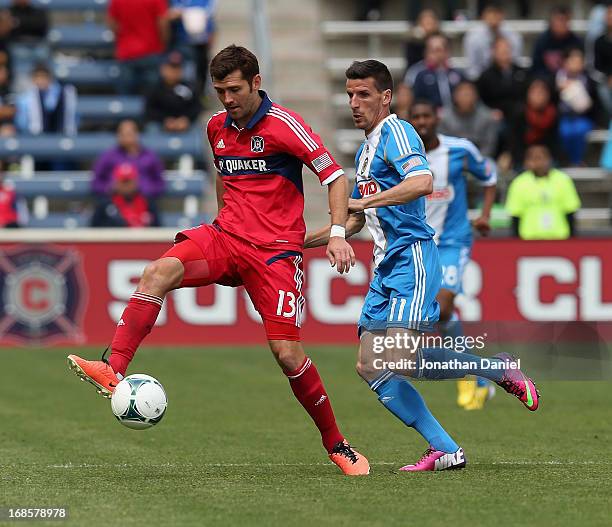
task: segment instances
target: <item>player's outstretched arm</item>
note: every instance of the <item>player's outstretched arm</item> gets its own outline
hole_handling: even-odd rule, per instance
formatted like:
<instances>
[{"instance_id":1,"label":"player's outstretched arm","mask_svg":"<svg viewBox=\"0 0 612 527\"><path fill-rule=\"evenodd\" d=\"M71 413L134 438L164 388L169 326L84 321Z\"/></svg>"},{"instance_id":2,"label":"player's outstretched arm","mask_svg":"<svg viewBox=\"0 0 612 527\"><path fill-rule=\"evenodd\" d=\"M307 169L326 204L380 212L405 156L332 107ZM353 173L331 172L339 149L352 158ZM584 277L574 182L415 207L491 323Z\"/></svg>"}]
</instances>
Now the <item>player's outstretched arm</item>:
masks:
<instances>
[{"instance_id":1,"label":"player's outstretched arm","mask_svg":"<svg viewBox=\"0 0 612 527\"><path fill-rule=\"evenodd\" d=\"M496 194L497 170L495 162L491 159L485 158L474 144L467 140L460 140L465 149L467 165L467 171L478 180L484 189L483 194L483 204L480 216L473 221L473 227L477 229L482 236L488 235L490 228L490 218L491 210L495 200Z\"/></svg>"},{"instance_id":2,"label":"player's outstretched arm","mask_svg":"<svg viewBox=\"0 0 612 527\"><path fill-rule=\"evenodd\" d=\"M430 173L421 175L410 176L397 185L385 191L360 199L349 199L349 212L362 212L366 209L402 205L408 203L431 193L433 189L433 179Z\"/></svg>"},{"instance_id":3,"label":"player's outstretched arm","mask_svg":"<svg viewBox=\"0 0 612 527\"><path fill-rule=\"evenodd\" d=\"M349 271L351 267L355 265L355 255L352 248L345 239L346 235L345 228L348 213L347 210L348 182L346 176L343 174L328 184L328 195L332 226L329 235L329 240L326 253L332 266L336 266L337 271L341 274Z\"/></svg>"},{"instance_id":4,"label":"player's outstretched arm","mask_svg":"<svg viewBox=\"0 0 612 527\"><path fill-rule=\"evenodd\" d=\"M328 224L327 226L307 234L305 239L304 248L307 249L327 245L329 241L329 237L331 228L331 224ZM365 215L361 213L350 214L346 224L346 238L349 238L362 230L365 224Z\"/></svg>"},{"instance_id":5,"label":"player's outstretched arm","mask_svg":"<svg viewBox=\"0 0 612 527\"><path fill-rule=\"evenodd\" d=\"M496 197L496 185L494 184L489 186L484 187L483 196L483 204L480 216L473 221L473 227L479 231L482 236L487 236L491 230L490 221L491 210Z\"/></svg>"}]
</instances>

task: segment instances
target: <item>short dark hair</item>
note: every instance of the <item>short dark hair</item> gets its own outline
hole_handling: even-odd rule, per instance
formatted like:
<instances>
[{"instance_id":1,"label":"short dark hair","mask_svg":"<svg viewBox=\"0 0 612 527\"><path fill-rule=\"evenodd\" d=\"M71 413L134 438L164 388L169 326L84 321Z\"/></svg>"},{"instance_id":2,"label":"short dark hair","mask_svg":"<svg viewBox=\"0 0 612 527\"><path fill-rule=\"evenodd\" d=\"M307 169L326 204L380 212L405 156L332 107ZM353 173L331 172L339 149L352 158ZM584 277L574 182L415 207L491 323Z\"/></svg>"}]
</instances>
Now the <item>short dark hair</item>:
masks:
<instances>
[{"instance_id":1,"label":"short dark hair","mask_svg":"<svg viewBox=\"0 0 612 527\"><path fill-rule=\"evenodd\" d=\"M238 69L241 73L243 78L250 84L255 76L260 73L257 57L245 47L239 46L232 44L218 52L212 60L210 66L210 74L213 79L221 80Z\"/></svg>"},{"instance_id":2,"label":"short dark hair","mask_svg":"<svg viewBox=\"0 0 612 527\"><path fill-rule=\"evenodd\" d=\"M387 90L393 91L393 80L390 72L386 65L379 61L371 59L370 60L360 61L354 61L345 73L347 79L365 79L371 77L374 79L376 88L381 92Z\"/></svg>"},{"instance_id":3,"label":"short dark hair","mask_svg":"<svg viewBox=\"0 0 612 527\"><path fill-rule=\"evenodd\" d=\"M572 13L572 9L568 6L562 5L557 5L552 8L550 12L550 16L561 15L567 17L571 17Z\"/></svg>"},{"instance_id":4,"label":"short dark hair","mask_svg":"<svg viewBox=\"0 0 612 527\"><path fill-rule=\"evenodd\" d=\"M46 74L47 76L51 76L51 71L48 65L44 62L39 62L34 65L34 66L31 71L32 75L41 74L39 73Z\"/></svg>"},{"instance_id":5,"label":"short dark hair","mask_svg":"<svg viewBox=\"0 0 612 527\"><path fill-rule=\"evenodd\" d=\"M130 124L134 126L139 133L141 131L141 127L138 121L132 118L123 118L117 125L116 132L118 132L120 128L126 124Z\"/></svg>"},{"instance_id":6,"label":"short dark hair","mask_svg":"<svg viewBox=\"0 0 612 527\"><path fill-rule=\"evenodd\" d=\"M444 34L440 32L436 32L427 36L424 41L425 46L427 46L430 41L438 38L443 40L446 48L450 48L449 47L450 42L448 37Z\"/></svg>"},{"instance_id":7,"label":"short dark hair","mask_svg":"<svg viewBox=\"0 0 612 527\"><path fill-rule=\"evenodd\" d=\"M542 149L547 155L548 157L552 159L552 153L550 147L546 144L541 142L537 142L527 146L525 150L525 158L534 150L538 149Z\"/></svg>"},{"instance_id":8,"label":"short dark hair","mask_svg":"<svg viewBox=\"0 0 612 527\"><path fill-rule=\"evenodd\" d=\"M505 42L511 45L511 43L509 39L505 36L501 34L499 34L494 37L491 47L493 49L497 44L501 42Z\"/></svg>"},{"instance_id":9,"label":"short dark hair","mask_svg":"<svg viewBox=\"0 0 612 527\"><path fill-rule=\"evenodd\" d=\"M429 107L436 116L437 114L437 108L435 104L430 100L425 98L418 98L413 101L413 102L410 107L409 114L412 114L413 109L417 106L423 105Z\"/></svg>"},{"instance_id":10,"label":"short dark hair","mask_svg":"<svg viewBox=\"0 0 612 527\"><path fill-rule=\"evenodd\" d=\"M480 10L481 15L484 11L489 10L494 10L499 12L504 10L504 8L501 2L497 0L490 0L485 3L482 7L481 12Z\"/></svg>"},{"instance_id":11,"label":"short dark hair","mask_svg":"<svg viewBox=\"0 0 612 527\"><path fill-rule=\"evenodd\" d=\"M566 48L563 53L563 58L566 59L568 58L575 53L580 53L584 58L585 54L584 50L580 47L576 46L571 46L567 48Z\"/></svg>"}]
</instances>

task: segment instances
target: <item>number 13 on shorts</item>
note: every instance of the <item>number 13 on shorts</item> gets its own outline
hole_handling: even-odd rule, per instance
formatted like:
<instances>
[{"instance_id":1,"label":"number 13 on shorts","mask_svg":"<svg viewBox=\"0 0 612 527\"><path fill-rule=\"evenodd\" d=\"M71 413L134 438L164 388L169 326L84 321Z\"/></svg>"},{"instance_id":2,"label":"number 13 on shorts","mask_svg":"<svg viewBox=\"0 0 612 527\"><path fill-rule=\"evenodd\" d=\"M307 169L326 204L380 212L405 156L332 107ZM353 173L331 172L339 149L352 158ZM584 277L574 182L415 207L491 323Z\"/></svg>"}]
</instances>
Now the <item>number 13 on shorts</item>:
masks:
<instances>
[{"instance_id":1,"label":"number 13 on shorts","mask_svg":"<svg viewBox=\"0 0 612 527\"><path fill-rule=\"evenodd\" d=\"M294 319L296 326L301 326L301 318L304 301L303 297L300 294L296 295L293 291L279 290L278 291L278 301L276 315L279 316L290 319Z\"/></svg>"},{"instance_id":2,"label":"number 13 on shorts","mask_svg":"<svg viewBox=\"0 0 612 527\"><path fill-rule=\"evenodd\" d=\"M293 318L296 314L297 311L296 298L295 294L291 291L278 290L279 296L277 310L276 315L288 318Z\"/></svg>"}]
</instances>

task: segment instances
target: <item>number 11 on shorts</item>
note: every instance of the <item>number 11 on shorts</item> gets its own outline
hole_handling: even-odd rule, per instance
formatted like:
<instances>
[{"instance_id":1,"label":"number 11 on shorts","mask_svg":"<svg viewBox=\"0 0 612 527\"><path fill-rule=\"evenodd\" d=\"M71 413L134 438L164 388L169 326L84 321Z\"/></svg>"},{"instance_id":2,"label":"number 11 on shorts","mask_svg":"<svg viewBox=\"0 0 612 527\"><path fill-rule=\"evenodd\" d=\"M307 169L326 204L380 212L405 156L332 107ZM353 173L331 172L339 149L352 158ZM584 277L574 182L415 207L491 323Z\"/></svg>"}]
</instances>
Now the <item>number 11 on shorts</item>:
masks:
<instances>
[{"instance_id":1,"label":"number 11 on shorts","mask_svg":"<svg viewBox=\"0 0 612 527\"><path fill-rule=\"evenodd\" d=\"M288 318L293 318L296 314L296 298L294 293L290 291L279 290L279 298L278 303L277 310L276 314ZM285 305L285 297L287 300L287 305L288 311L284 311Z\"/></svg>"}]
</instances>

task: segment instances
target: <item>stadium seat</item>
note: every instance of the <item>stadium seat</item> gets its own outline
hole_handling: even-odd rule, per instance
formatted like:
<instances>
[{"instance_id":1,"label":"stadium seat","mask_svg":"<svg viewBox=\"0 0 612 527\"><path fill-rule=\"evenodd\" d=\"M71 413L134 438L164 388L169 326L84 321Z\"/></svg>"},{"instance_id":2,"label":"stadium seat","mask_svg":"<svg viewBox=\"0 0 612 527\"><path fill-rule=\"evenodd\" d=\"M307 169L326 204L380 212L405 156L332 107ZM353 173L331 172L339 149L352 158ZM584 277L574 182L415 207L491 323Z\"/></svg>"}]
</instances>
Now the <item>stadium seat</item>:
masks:
<instances>
[{"instance_id":1,"label":"stadium seat","mask_svg":"<svg viewBox=\"0 0 612 527\"><path fill-rule=\"evenodd\" d=\"M43 218L39 218L32 216L28 219L27 228L46 228L65 229L69 230L86 227L90 226L91 216L91 211L85 211L79 214L73 213L51 213ZM180 229L184 229L194 227L206 223L210 223L210 217L207 215L199 215L194 217L190 217L181 213L161 212L161 219L162 227L170 227Z\"/></svg>"},{"instance_id":2,"label":"stadium seat","mask_svg":"<svg viewBox=\"0 0 612 527\"><path fill-rule=\"evenodd\" d=\"M107 60L91 61L93 60L81 61L56 61L53 68L56 77L64 82L73 84L77 86L106 87L112 87L120 75L120 69L116 62L112 60Z\"/></svg>"},{"instance_id":3,"label":"stadium seat","mask_svg":"<svg viewBox=\"0 0 612 527\"><path fill-rule=\"evenodd\" d=\"M27 228L57 228L70 230L89 226L90 222L90 214L88 213L77 214L73 213L52 213L42 218L38 218L33 215L29 217L27 224Z\"/></svg>"},{"instance_id":4,"label":"stadium seat","mask_svg":"<svg viewBox=\"0 0 612 527\"><path fill-rule=\"evenodd\" d=\"M37 173L34 177L26 178L12 176L7 179L14 187L19 196L27 199L31 199L41 196L49 198L83 199L91 196L91 172L85 171L74 171L72 172L59 172ZM190 196L199 197L203 195L205 182L207 177L206 172L197 170L192 175L184 176L174 171L166 171L165 176L167 187L164 197L182 198Z\"/></svg>"},{"instance_id":5,"label":"stadium seat","mask_svg":"<svg viewBox=\"0 0 612 527\"><path fill-rule=\"evenodd\" d=\"M31 0L33 5L36 7L44 8L51 11L99 11L106 10L108 5L109 0ZM12 4L12 0L0 0L0 9L8 8Z\"/></svg>"},{"instance_id":6,"label":"stadium seat","mask_svg":"<svg viewBox=\"0 0 612 527\"><path fill-rule=\"evenodd\" d=\"M117 143L114 133L105 133L93 132L91 133L82 133L77 136L69 137L57 134L47 134L36 136L23 136L0 138L0 156L22 156L29 155L38 160L91 160ZM203 137L198 131L182 134L168 134L160 133L142 134L141 138L144 145L154 150L160 157L168 159L177 159L184 155L199 157L203 154Z\"/></svg>"},{"instance_id":7,"label":"stadium seat","mask_svg":"<svg viewBox=\"0 0 612 527\"><path fill-rule=\"evenodd\" d=\"M161 217L161 222L163 227L174 227L184 229L194 227L202 224L211 222L211 217L203 213L194 217L189 217L182 213L162 212Z\"/></svg>"},{"instance_id":8,"label":"stadium seat","mask_svg":"<svg viewBox=\"0 0 612 527\"><path fill-rule=\"evenodd\" d=\"M90 49L108 47L113 45L114 41L114 33L106 26L101 24L89 23L75 25L58 25L53 27L48 33L47 38L50 44L55 48L66 48L77 49L86 48Z\"/></svg>"},{"instance_id":9,"label":"stadium seat","mask_svg":"<svg viewBox=\"0 0 612 527\"><path fill-rule=\"evenodd\" d=\"M92 199L91 184L91 171L75 171L71 172L40 172L29 178L19 177L12 175L7 178L7 184L12 185L19 197L23 198L33 205L28 221L28 227L73 229L88 226L90 221L90 212L78 213L48 211L55 204L70 201L84 202L82 206L87 210L90 208L84 205ZM182 211L162 212L162 224L167 227L188 228L210 221L208 217L199 213L199 200L205 192L207 174L203 171L197 170L187 177L176 171L167 171L164 175L167 185L162 199L182 199Z\"/></svg>"},{"instance_id":10,"label":"stadium seat","mask_svg":"<svg viewBox=\"0 0 612 527\"><path fill-rule=\"evenodd\" d=\"M405 38L411 28L411 23L406 21L324 21L321 26L322 33L326 39L343 39L356 36L367 37L377 37L384 36ZM509 28L522 34L540 34L546 30L547 24L546 20L507 20L506 24ZM462 35L480 24L479 20L465 21L442 21L441 26L441 32L452 38ZM570 25L574 31L581 33L586 32L588 24L586 20L573 20Z\"/></svg>"},{"instance_id":11,"label":"stadium seat","mask_svg":"<svg viewBox=\"0 0 612 527\"><path fill-rule=\"evenodd\" d=\"M137 119L143 115L145 102L143 98L138 96L93 96L79 96L77 106L77 111L81 119L89 122L94 121L99 122L103 121L106 122L110 120L117 121L128 118Z\"/></svg>"}]
</instances>

